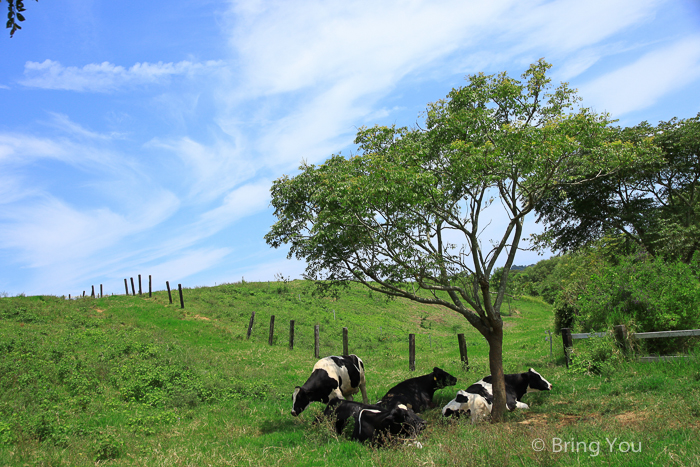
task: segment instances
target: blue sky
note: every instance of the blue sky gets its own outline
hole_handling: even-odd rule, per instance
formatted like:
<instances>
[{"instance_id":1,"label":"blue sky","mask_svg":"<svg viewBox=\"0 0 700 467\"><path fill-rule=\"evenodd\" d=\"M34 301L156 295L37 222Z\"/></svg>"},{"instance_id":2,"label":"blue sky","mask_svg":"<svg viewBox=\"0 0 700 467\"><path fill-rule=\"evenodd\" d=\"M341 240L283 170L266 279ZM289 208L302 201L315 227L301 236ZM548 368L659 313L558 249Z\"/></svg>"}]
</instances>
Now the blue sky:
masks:
<instances>
[{"instance_id":1,"label":"blue sky","mask_svg":"<svg viewBox=\"0 0 700 467\"><path fill-rule=\"evenodd\" d=\"M276 274L298 278L305 265L286 259L286 250L271 250L262 238L274 221L268 198L271 182L283 174L294 175L302 159L318 164L334 153L349 154L357 127L376 124L413 125L428 103L442 98L470 73L507 71L517 77L541 56L554 65L550 77L577 88L585 106L608 112L623 125L691 117L700 112L700 3L696 0L636 0L350 1L236 1L100 2L88 0L27 1L24 26L11 40L8 31L0 35L0 62L0 293L75 295L103 283L105 293L123 293L123 278L152 275L155 289L163 289L166 280L192 287L225 282L274 280ZM515 264L530 264L542 259L533 252L519 252ZM527 232L539 230L530 217Z\"/></svg>"}]
</instances>

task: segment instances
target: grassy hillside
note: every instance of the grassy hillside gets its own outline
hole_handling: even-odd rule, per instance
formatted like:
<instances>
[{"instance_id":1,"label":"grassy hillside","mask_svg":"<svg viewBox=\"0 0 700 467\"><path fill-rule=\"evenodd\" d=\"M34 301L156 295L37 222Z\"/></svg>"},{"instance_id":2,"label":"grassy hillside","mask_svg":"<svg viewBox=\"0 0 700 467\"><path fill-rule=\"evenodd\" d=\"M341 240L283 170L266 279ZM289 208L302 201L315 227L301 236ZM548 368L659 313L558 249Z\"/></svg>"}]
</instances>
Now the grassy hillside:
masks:
<instances>
[{"instance_id":1,"label":"grassy hillside","mask_svg":"<svg viewBox=\"0 0 700 467\"><path fill-rule=\"evenodd\" d=\"M544 331L552 329L551 307L536 299L523 300L504 306L506 328L504 364L506 372L519 372L535 366L554 386L553 392L528 394L524 399L532 409L507 414L505 424L472 426L465 421L442 420L438 409L423 413L430 426L419 438L422 449L406 444L378 450L335 435L325 424L312 424L324 407L316 402L297 419L290 416L292 388L305 382L315 361L313 353L313 325L320 324L322 356L342 353L342 327L349 328L350 351L365 361L369 399L376 400L398 381L441 367L458 378L458 386L436 392L436 402L442 407L458 390L488 374L486 341L460 316L446 310L399 300L391 301L356 286L336 300L313 297L309 282L289 282L229 284L211 288L185 289L185 309L169 304L166 291L138 297L119 296L68 301L55 297L0 298L0 465L201 465L389 465L599 465L700 465L700 366L695 359L664 363L613 363L598 377L566 370L560 340L554 342L554 357L550 357ZM455 334L466 333L471 368L462 368ZM416 333L416 373L408 370L408 333ZM289 321L294 319L296 333L295 348L288 350ZM270 315L276 316L274 345L268 345ZM257 312L252 337L245 339L251 311Z\"/></svg>"}]
</instances>

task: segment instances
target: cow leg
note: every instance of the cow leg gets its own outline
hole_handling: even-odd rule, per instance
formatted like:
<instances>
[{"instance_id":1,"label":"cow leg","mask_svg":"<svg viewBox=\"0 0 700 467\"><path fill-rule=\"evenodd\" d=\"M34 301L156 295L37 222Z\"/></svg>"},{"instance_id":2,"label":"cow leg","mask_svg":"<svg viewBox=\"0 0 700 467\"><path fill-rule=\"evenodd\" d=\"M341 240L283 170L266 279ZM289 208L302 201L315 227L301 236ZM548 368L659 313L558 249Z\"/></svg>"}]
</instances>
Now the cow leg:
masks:
<instances>
[{"instance_id":1,"label":"cow leg","mask_svg":"<svg viewBox=\"0 0 700 467\"><path fill-rule=\"evenodd\" d=\"M359 386L360 388L364 404L369 404L369 403L366 391L366 382L364 381L362 381Z\"/></svg>"},{"instance_id":2,"label":"cow leg","mask_svg":"<svg viewBox=\"0 0 700 467\"><path fill-rule=\"evenodd\" d=\"M506 392L506 399L507 410L512 411L516 409L518 403L515 397L512 393Z\"/></svg>"}]
</instances>

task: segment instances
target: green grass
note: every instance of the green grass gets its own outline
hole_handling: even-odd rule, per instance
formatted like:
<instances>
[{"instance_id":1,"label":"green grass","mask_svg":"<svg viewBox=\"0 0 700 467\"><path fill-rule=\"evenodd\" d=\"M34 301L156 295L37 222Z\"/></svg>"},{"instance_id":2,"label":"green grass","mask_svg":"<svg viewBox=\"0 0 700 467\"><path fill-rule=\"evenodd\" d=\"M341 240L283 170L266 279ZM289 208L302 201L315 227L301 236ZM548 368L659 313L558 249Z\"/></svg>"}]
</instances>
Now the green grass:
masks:
<instances>
[{"instance_id":1,"label":"green grass","mask_svg":"<svg viewBox=\"0 0 700 467\"><path fill-rule=\"evenodd\" d=\"M456 392L489 373L486 341L460 316L447 310L400 300L391 301L356 286L336 300L314 297L310 283L296 282L227 284L211 288L184 289L186 309L168 303L167 292L156 292L152 298L119 296L68 301L53 296L0 298L0 465L201 465L329 465L340 466L373 465L392 466L425 465L700 465L700 366L695 359L655 363L614 360L601 375L590 375L566 369L560 339L555 340L552 358L544 332L552 328L552 311L543 301L527 298L505 306L504 364L506 372L519 372L533 366L555 385L551 393L529 393L524 399L532 409L506 414L506 423L476 425L442 418L438 408L423 414L430 424L418 439L423 447L403 443L378 450L336 435L325 423L312 423L324 408L317 402L296 419L290 415L292 389L306 380L313 365L313 325L320 324L322 355L342 353L342 327L349 328L350 351L365 360L369 399L376 400L398 381L441 367L458 378L458 386L437 391L435 401L441 408ZM456 333L465 333L471 365L468 371L461 366ZM416 373L408 370L408 333L416 333ZM295 319L295 350L288 350L289 322ZM274 345L268 345L270 315L276 315ZM245 339L251 311L257 312L252 337ZM576 341L576 348L583 350L590 343ZM532 448L543 439L543 451Z\"/></svg>"}]
</instances>

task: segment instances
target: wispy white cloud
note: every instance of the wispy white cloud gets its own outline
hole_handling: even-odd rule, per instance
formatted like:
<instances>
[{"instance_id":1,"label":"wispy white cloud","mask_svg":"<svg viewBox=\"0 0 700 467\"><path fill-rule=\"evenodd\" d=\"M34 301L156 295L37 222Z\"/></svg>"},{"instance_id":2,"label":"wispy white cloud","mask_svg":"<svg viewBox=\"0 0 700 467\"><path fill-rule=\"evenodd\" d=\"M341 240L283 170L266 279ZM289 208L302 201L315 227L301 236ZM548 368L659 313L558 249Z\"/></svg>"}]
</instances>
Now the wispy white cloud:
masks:
<instances>
[{"instance_id":1,"label":"wispy white cloud","mask_svg":"<svg viewBox=\"0 0 700 467\"><path fill-rule=\"evenodd\" d=\"M360 0L339 3L311 1L290 2L236 1L231 11L230 42L236 53L240 79L236 88L228 93L228 107L221 118L223 129L233 128L242 120L241 109L245 109L248 124L257 123L257 133L248 136L252 141L248 144L271 168L287 170L302 159L317 161L350 144L356 127L377 113L380 101L407 80L423 75L433 78L480 71L501 71L506 64L520 64L522 68L508 71L516 75L539 57L562 61L560 74L565 80L577 76L616 50L600 43L652 19L655 11L665 0L628 0L580 2L575 0L518 2L514 0L426 2L414 1L375 2Z\"/></svg>"},{"instance_id":2,"label":"wispy white cloud","mask_svg":"<svg viewBox=\"0 0 700 467\"><path fill-rule=\"evenodd\" d=\"M185 278L211 268L220 263L232 250L229 248L211 248L213 249L201 248L203 249L187 250L177 253L175 258L153 264L148 266L149 275L163 280L169 280L172 288L176 288L176 282ZM124 277L131 273L123 269L116 277Z\"/></svg>"},{"instance_id":3,"label":"wispy white cloud","mask_svg":"<svg viewBox=\"0 0 700 467\"><path fill-rule=\"evenodd\" d=\"M24 78L20 82L23 86L50 89L89 92L106 92L115 90L125 86L158 83L175 76L193 77L219 69L225 64L221 61L210 61L199 63L184 61L173 63L138 63L128 68L107 62L84 65L83 67L65 66L58 62L48 59L43 62L35 62L29 61L25 63Z\"/></svg>"},{"instance_id":4,"label":"wispy white cloud","mask_svg":"<svg viewBox=\"0 0 700 467\"><path fill-rule=\"evenodd\" d=\"M219 140L211 145L206 145L187 137L176 140L163 140L156 138L149 142L146 146L165 150L179 158L185 169L182 174L186 181L189 192L188 196L194 200L201 201L211 201L221 196L240 184L252 178L260 167L258 161L244 155L232 140Z\"/></svg>"},{"instance_id":5,"label":"wispy white cloud","mask_svg":"<svg viewBox=\"0 0 700 467\"><path fill-rule=\"evenodd\" d=\"M88 129L76 122L72 121L68 115L54 112L49 112L51 119L48 124L71 136L82 139L105 140L109 140L123 138L123 134L112 132L108 134L99 133Z\"/></svg>"},{"instance_id":6,"label":"wispy white cloud","mask_svg":"<svg viewBox=\"0 0 700 467\"><path fill-rule=\"evenodd\" d=\"M14 249L22 258L22 262L33 268L49 266L69 261L76 261L89 257L97 252L113 246L127 236L147 229L161 222L176 209L178 203L171 193L162 191L152 195L149 203L141 210L126 216L117 213L108 208L85 210L78 209L56 198L47 197L21 206L6 207L0 217L0 243L6 248Z\"/></svg>"},{"instance_id":7,"label":"wispy white cloud","mask_svg":"<svg viewBox=\"0 0 700 467\"><path fill-rule=\"evenodd\" d=\"M666 47L647 53L633 63L603 75L581 86L580 94L599 111L607 111L615 117L651 106L668 93L682 88L700 77L700 34L676 42Z\"/></svg>"}]
</instances>

